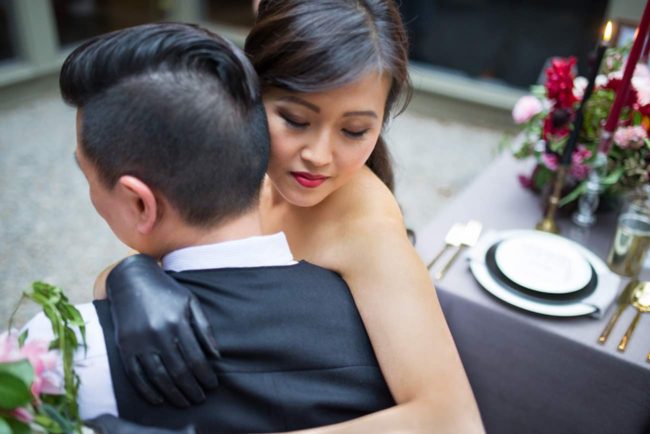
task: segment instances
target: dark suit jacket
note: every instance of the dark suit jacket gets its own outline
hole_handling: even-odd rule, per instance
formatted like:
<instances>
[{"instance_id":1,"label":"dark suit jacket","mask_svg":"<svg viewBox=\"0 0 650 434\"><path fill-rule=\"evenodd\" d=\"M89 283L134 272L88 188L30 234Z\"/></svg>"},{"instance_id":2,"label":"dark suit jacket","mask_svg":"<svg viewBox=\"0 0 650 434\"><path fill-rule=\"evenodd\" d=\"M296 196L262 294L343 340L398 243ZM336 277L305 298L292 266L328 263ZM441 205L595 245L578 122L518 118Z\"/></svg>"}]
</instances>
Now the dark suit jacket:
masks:
<instances>
[{"instance_id":1,"label":"dark suit jacket","mask_svg":"<svg viewBox=\"0 0 650 434\"><path fill-rule=\"evenodd\" d=\"M217 364L220 384L201 405L182 410L166 405L157 407L148 404L128 382L113 340L114 332L108 301L96 301L95 306L104 332L119 413L121 417L145 425L180 428L192 422L204 433L231 432L261 432L293 430L341 422L392 406L394 402L379 368L366 332L348 288L338 274L305 262L290 266L221 269L168 273L197 296L214 330L222 358Z\"/></svg>"}]
</instances>

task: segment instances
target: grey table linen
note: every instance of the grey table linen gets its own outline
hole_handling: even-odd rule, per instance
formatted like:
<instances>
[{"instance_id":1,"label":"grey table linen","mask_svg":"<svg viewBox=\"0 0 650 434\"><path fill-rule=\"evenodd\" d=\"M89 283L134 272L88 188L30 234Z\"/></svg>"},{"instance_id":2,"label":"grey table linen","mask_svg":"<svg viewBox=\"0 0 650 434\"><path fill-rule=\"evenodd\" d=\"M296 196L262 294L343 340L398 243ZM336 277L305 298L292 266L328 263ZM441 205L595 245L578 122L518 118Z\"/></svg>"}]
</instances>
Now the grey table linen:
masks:
<instances>
[{"instance_id":1,"label":"grey table linen","mask_svg":"<svg viewBox=\"0 0 650 434\"><path fill-rule=\"evenodd\" d=\"M603 317L552 318L524 311L506 304L482 289L472 276L467 266L465 253L436 287L440 301L476 397L487 432L496 434L519 433L650 433L650 364L645 360L650 348L650 315L643 315L625 353L618 352L615 347L635 314L631 306L624 312L605 345L598 344L597 339L614 307L609 308ZM442 244L445 234L453 223L476 219L482 222L486 230L531 229L541 217L540 198L518 185L517 174L530 174L531 164L516 161L509 155L503 155L493 163L443 211L418 234L417 249L423 261L427 264ZM566 218L557 219L563 235L583 244L604 260L614 233L617 214L610 212L598 216L597 225L589 230L580 230Z\"/></svg>"}]
</instances>

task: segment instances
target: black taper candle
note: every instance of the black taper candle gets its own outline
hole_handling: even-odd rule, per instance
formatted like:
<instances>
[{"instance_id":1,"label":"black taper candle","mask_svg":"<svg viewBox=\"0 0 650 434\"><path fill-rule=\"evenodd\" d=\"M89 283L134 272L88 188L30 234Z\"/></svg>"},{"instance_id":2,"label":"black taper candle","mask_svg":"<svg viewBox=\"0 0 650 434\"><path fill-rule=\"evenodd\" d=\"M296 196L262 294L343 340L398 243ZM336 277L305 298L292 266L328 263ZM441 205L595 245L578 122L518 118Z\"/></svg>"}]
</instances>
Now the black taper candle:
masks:
<instances>
[{"instance_id":1,"label":"black taper candle","mask_svg":"<svg viewBox=\"0 0 650 434\"><path fill-rule=\"evenodd\" d=\"M600 42L596 50L596 55L593 62L587 84L579 107L575 115L573 125L573 129L564 148L560 164L564 166L571 166L572 156L576 147L580 131L582 127L584 116L584 109L588 100L591 96L604 54L607 48L607 44Z\"/></svg>"}]
</instances>

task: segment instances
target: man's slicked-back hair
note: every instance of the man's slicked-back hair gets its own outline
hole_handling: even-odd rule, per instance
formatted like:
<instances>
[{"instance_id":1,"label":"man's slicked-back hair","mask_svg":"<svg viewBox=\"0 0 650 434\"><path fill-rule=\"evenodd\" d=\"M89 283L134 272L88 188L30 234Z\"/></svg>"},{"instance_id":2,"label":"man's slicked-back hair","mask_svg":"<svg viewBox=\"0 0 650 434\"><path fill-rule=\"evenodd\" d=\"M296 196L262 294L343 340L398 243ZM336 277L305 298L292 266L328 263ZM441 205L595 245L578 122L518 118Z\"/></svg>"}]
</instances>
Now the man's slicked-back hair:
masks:
<instances>
[{"instance_id":1,"label":"man's slicked-back hair","mask_svg":"<svg viewBox=\"0 0 650 434\"><path fill-rule=\"evenodd\" d=\"M123 174L136 176L169 201L187 223L199 226L211 226L237 216L257 205L261 183L268 163L269 145L268 127L256 73L244 54L229 41L197 26L177 23L162 23L137 26L97 37L82 44L65 61L60 74L60 88L64 101L80 110L80 146L86 158L94 164L103 183L111 189Z\"/></svg>"}]
</instances>

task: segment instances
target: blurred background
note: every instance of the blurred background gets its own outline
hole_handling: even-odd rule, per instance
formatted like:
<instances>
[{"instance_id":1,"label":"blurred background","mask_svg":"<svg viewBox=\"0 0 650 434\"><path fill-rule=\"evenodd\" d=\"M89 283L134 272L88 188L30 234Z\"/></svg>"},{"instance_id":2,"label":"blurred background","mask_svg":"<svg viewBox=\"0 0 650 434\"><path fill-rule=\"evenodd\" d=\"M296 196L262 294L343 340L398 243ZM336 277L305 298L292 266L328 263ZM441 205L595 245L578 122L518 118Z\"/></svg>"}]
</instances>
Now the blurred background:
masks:
<instances>
[{"instance_id":1,"label":"blurred background","mask_svg":"<svg viewBox=\"0 0 650 434\"><path fill-rule=\"evenodd\" d=\"M120 259L127 251L93 210L87 196L85 181L73 162L72 153L75 147L74 112L60 101L57 85L57 72L68 53L83 40L102 33L143 23L165 20L196 22L220 33L241 45L253 20L250 0L0 0L0 329L4 329L21 291L36 279L62 286L75 302L89 301L95 276L108 264ZM597 42L605 18L636 24L646 1L642 0L400 0L411 43L411 72L416 92L409 110L390 123L389 137L397 174L397 195L409 227L417 230L427 223L444 205L495 157L501 138L517 131L509 114L516 101L538 79L545 63L550 57L574 55L580 59L579 70L584 75L588 57ZM33 308L21 309L19 320L31 316Z\"/></svg>"}]
</instances>

